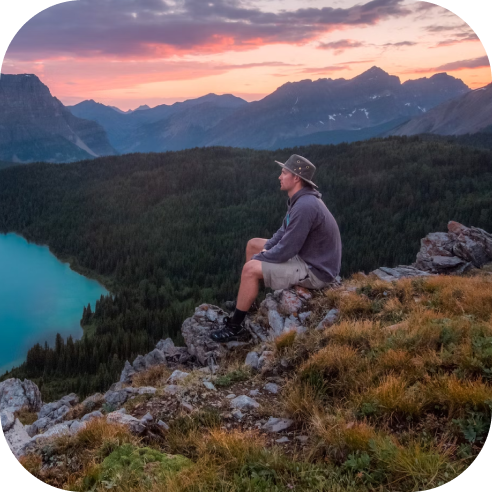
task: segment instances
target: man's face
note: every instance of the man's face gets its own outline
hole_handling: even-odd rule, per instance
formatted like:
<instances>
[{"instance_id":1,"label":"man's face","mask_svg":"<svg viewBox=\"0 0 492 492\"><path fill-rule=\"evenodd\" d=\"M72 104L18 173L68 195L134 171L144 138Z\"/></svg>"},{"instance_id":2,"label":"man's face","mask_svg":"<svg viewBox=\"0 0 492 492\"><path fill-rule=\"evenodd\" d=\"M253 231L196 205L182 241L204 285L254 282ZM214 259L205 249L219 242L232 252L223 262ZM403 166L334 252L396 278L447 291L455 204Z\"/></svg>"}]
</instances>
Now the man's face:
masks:
<instances>
[{"instance_id":1,"label":"man's face","mask_svg":"<svg viewBox=\"0 0 492 492\"><path fill-rule=\"evenodd\" d=\"M284 168L283 167L281 173L279 177L280 183L280 189L288 192L289 191L291 190L296 186L297 180L295 180L296 176L291 172Z\"/></svg>"}]
</instances>

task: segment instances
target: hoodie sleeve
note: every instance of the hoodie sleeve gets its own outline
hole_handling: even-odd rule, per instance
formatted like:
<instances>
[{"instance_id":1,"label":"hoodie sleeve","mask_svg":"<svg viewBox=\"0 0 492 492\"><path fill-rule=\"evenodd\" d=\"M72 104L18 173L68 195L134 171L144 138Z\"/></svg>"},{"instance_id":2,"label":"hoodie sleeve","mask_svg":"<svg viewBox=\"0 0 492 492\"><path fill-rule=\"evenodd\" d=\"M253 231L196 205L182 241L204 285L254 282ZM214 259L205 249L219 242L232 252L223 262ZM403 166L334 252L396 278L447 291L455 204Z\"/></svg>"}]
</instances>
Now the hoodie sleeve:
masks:
<instances>
[{"instance_id":1,"label":"hoodie sleeve","mask_svg":"<svg viewBox=\"0 0 492 492\"><path fill-rule=\"evenodd\" d=\"M272 238L267 241L264 246L264 249L269 250L277 244L282 238L285 232L285 218L282 224L282 225L278 230L272 237Z\"/></svg>"},{"instance_id":2,"label":"hoodie sleeve","mask_svg":"<svg viewBox=\"0 0 492 492\"><path fill-rule=\"evenodd\" d=\"M309 233L314 220L315 211L309 204L302 200L298 200L290 212L290 221L278 243L269 250L253 255L252 259L274 263L282 263L287 261L298 253L301 249Z\"/></svg>"}]
</instances>

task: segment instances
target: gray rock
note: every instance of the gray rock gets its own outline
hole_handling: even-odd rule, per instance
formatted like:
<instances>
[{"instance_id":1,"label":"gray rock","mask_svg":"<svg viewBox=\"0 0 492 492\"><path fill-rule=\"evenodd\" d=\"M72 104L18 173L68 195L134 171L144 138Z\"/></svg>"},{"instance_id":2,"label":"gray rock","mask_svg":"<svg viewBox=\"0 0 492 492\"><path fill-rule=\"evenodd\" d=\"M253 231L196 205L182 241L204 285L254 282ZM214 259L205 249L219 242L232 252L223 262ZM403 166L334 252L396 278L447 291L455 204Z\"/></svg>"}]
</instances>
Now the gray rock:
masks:
<instances>
[{"instance_id":1,"label":"gray rock","mask_svg":"<svg viewBox=\"0 0 492 492\"><path fill-rule=\"evenodd\" d=\"M167 382L168 383L172 384L183 380L190 375L189 374L189 373L178 370L175 370L168 379Z\"/></svg>"},{"instance_id":2,"label":"gray rock","mask_svg":"<svg viewBox=\"0 0 492 492\"><path fill-rule=\"evenodd\" d=\"M231 411L232 416L237 420L241 420L244 415L239 409L238 409Z\"/></svg>"},{"instance_id":3,"label":"gray rock","mask_svg":"<svg viewBox=\"0 0 492 492\"><path fill-rule=\"evenodd\" d=\"M322 330L328 327L333 325L337 320L339 315L339 310L334 308L334 309L329 310L327 314L325 316L320 322L316 328L316 330Z\"/></svg>"},{"instance_id":4,"label":"gray rock","mask_svg":"<svg viewBox=\"0 0 492 492\"><path fill-rule=\"evenodd\" d=\"M467 227L457 222L451 221L448 224L448 233L440 232L431 233L421 240L421 249L417 255L416 262L411 265L420 270L436 274L447 273L460 274L474 267L479 268L492 260L492 235L482 229L474 227Z\"/></svg>"},{"instance_id":5,"label":"gray rock","mask_svg":"<svg viewBox=\"0 0 492 492\"><path fill-rule=\"evenodd\" d=\"M299 313L298 317L301 324L304 324L309 316L310 316L312 312L311 311L307 311L305 312Z\"/></svg>"},{"instance_id":6,"label":"gray rock","mask_svg":"<svg viewBox=\"0 0 492 492\"><path fill-rule=\"evenodd\" d=\"M49 417L43 417L41 418L36 421L27 429L26 430L31 437L40 432L42 432L49 428L50 426L55 425L51 418Z\"/></svg>"},{"instance_id":7,"label":"gray rock","mask_svg":"<svg viewBox=\"0 0 492 492\"><path fill-rule=\"evenodd\" d=\"M44 438L53 437L57 437L66 434L70 434L70 427L65 423L60 423L51 427L46 431L42 434L34 437L38 437L42 436L43 440Z\"/></svg>"},{"instance_id":8,"label":"gray rock","mask_svg":"<svg viewBox=\"0 0 492 492\"><path fill-rule=\"evenodd\" d=\"M254 397L259 395L260 393L261 392L257 389L252 389L251 391L250 389L249 396Z\"/></svg>"},{"instance_id":9,"label":"gray rock","mask_svg":"<svg viewBox=\"0 0 492 492\"><path fill-rule=\"evenodd\" d=\"M62 402L66 405L70 407L75 405L79 403L79 398L75 393L71 393L71 394L64 396L60 401Z\"/></svg>"},{"instance_id":10,"label":"gray rock","mask_svg":"<svg viewBox=\"0 0 492 492\"><path fill-rule=\"evenodd\" d=\"M290 439L288 437L284 436L274 441L277 443L285 443L290 442Z\"/></svg>"},{"instance_id":11,"label":"gray rock","mask_svg":"<svg viewBox=\"0 0 492 492\"><path fill-rule=\"evenodd\" d=\"M226 397L226 399L232 399L236 397L236 395L234 394L228 394Z\"/></svg>"},{"instance_id":12,"label":"gray rock","mask_svg":"<svg viewBox=\"0 0 492 492\"><path fill-rule=\"evenodd\" d=\"M157 344L155 348L161 351L166 355L174 355L174 351L175 347L174 343L171 338L168 338L164 340L160 340Z\"/></svg>"},{"instance_id":13,"label":"gray rock","mask_svg":"<svg viewBox=\"0 0 492 492\"><path fill-rule=\"evenodd\" d=\"M283 315L288 316L294 313L298 313L303 306L303 302L296 294L296 293L290 290L283 290L280 296L280 299L278 311Z\"/></svg>"},{"instance_id":14,"label":"gray rock","mask_svg":"<svg viewBox=\"0 0 492 492\"><path fill-rule=\"evenodd\" d=\"M107 415L107 421L111 423L116 423L124 425L128 427L131 432L138 435L143 433L146 429L146 425L139 420L132 416L119 412L112 412Z\"/></svg>"},{"instance_id":15,"label":"gray rock","mask_svg":"<svg viewBox=\"0 0 492 492\"><path fill-rule=\"evenodd\" d=\"M86 422L92 420L96 418L102 418L103 416L103 414L99 411L94 411L83 416L81 419L82 422Z\"/></svg>"},{"instance_id":16,"label":"gray rock","mask_svg":"<svg viewBox=\"0 0 492 492\"><path fill-rule=\"evenodd\" d=\"M279 389L278 385L274 383L267 383L264 387L265 390L273 394L277 394Z\"/></svg>"},{"instance_id":17,"label":"gray rock","mask_svg":"<svg viewBox=\"0 0 492 492\"><path fill-rule=\"evenodd\" d=\"M293 331L300 332L298 331L303 332L304 327L302 327L300 321L292 315L291 315L285 319L283 331L286 332Z\"/></svg>"},{"instance_id":18,"label":"gray rock","mask_svg":"<svg viewBox=\"0 0 492 492\"><path fill-rule=\"evenodd\" d=\"M139 387L141 388L137 388L137 393L138 395L149 394L155 394L157 390L153 387Z\"/></svg>"},{"instance_id":19,"label":"gray rock","mask_svg":"<svg viewBox=\"0 0 492 492\"><path fill-rule=\"evenodd\" d=\"M245 365L250 367L254 369L258 369L258 361L259 357L257 353L253 351L247 354L245 361Z\"/></svg>"},{"instance_id":20,"label":"gray rock","mask_svg":"<svg viewBox=\"0 0 492 492\"><path fill-rule=\"evenodd\" d=\"M86 427L87 423L87 421L81 421L75 420L70 426L70 433L73 434L74 434L82 430Z\"/></svg>"},{"instance_id":21,"label":"gray rock","mask_svg":"<svg viewBox=\"0 0 492 492\"><path fill-rule=\"evenodd\" d=\"M196 308L193 316L184 321L181 328L181 332L190 355L195 357L201 365L208 366L210 361L214 363L225 355L227 349L220 344L213 341L210 337L211 332L216 329L215 322L211 321L211 317L215 319L218 324L222 323L224 316L229 315L219 307L211 304L202 304ZM214 314L209 313L213 310Z\"/></svg>"},{"instance_id":22,"label":"gray rock","mask_svg":"<svg viewBox=\"0 0 492 492\"><path fill-rule=\"evenodd\" d=\"M127 401L129 394L126 390L122 390L118 391L108 391L104 396L105 403L114 407L118 407L122 405Z\"/></svg>"},{"instance_id":23,"label":"gray rock","mask_svg":"<svg viewBox=\"0 0 492 492\"><path fill-rule=\"evenodd\" d=\"M132 364L135 371L137 372L141 372L146 370L146 364L145 359L142 355L138 355Z\"/></svg>"},{"instance_id":24,"label":"gray rock","mask_svg":"<svg viewBox=\"0 0 492 492\"><path fill-rule=\"evenodd\" d=\"M145 423L149 423L153 421L153 416L149 413L145 414L140 420Z\"/></svg>"},{"instance_id":25,"label":"gray rock","mask_svg":"<svg viewBox=\"0 0 492 492\"><path fill-rule=\"evenodd\" d=\"M164 422L165 421L159 420L157 424L160 427L164 430L167 431L170 429L169 425Z\"/></svg>"},{"instance_id":26,"label":"gray rock","mask_svg":"<svg viewBox=\"0 0 492 492\"><path fill-rule=\"evenodd\" d=\"M24 447L30 442L31 438L27 433L24 427L21 422L16 418L14 422L10 427L8 431L4 433L5 437L10 448L14 455L18 458L25 454Z\"/></svg>"},{"instance_id":27,"label":"gray rock","mask_svg":"<svg viewBox=\"0 0 492 492\"><path fill-rule=\"evenodd\" d=\"M120 391L124 389L126 389L126 383L121 382L117 382L112 384L109 389L111 391Z\"/></svg>"},{"instance_id":28,"label":"gray rock","mask_svg":"<svg viewBox=\"0 0 492 492\"><path fill-rule=\"evenodd\" d=\"M123 383L131 383L133 377L136 372L135 370L129 362L127 360L120 376L120 382Z\"/></svg>"},{"instance_id":29,"label":"gray rock","mask_svg":"<svg viewBox=\"0 0 492 492\"><path fill-rule=\"evenodd\" d=\"M231 407L235 408L235 409L247 411L252 409L257 408L261 405L253 399L245 395L241 395L231 400Z\"/></svg>"},{"instance_id":30,"label":"gray rock","mask_svg":"<svg viewBox=\"0 0 492 492\"><path fill-rule=\"evenodd\" d=\"M30 411L38 412L42 405L42 401L41 394L37 386L32 381L25 379L22 383L20 379L10 378L0 383L0 411L7 409L12 412L14 412L25 408Z\"/></svg>"},{"instance_id":31,"label":"gray rock","mask_svg":"<svg viewBox=\"0 0 492 492\"><path fill-rule=\"evenodd\" d=\"M288 428L293 425L293 421L289 419L275 418L271 417L262 427L262 429L272 433L276 433L284 430Z\"/></svg>"},{"instance_id":32,"label":"gray rock","mask_svg":"<svg viewBox=\"0 0 492 492\"><path fill-rule=\"evenodd\" d=\"M164 387L164 393L166 393L168 395L175 395L180 392L181 388L180 386L176 385L168 385Z\"/></svg>"},{"instance_id":33,"label":"gray rock","mask_svg":"<svg viewBox=\"0 0 492 492\"><path fill-rule=\"evenodd\" d=\"M203 383L206 388L212 391L216 391L216 387L212 383L208 381L204 381Z\"/></svg>"},{"instance_id":34,"label":"gray rock","mask_svg":"<svg viewBox=\"0 0 492 492\"><path fill-rule=\"evenodd\" d=\"M305 435L298 435L300 436L296 436L296 440L300 441L302 443L306 443L308 441L309 437Z\"/></svg>"},{"instance_id":35,"label":"gray rock","mask_svg":"<svg viewBox=\"0 0 492 492\"><path fill-rule=\"evenodd\" d=\"M146 368L149 368L158 365L162 364L166 364L166 358L163 352L158 349L154 349L153 351L149 353L144 357Z\"/></svg>"},{"instance_id":36,"label":"gray rock","mask_svg":"<svg viewBox=\"0 0 492 492\"><path fill-rule=\"evenodd\" d=\"M194 409L192 405L189 403L185 401L181 401L180 404L181 408L185 410L185 411L189 413L193 412Z\"/></svg>"},{"instance_id":37,"label":"gray rock","mask_svg":"<svg viewBox=\"0 0 492 492\"><path fill-rule=\"evenodd\" d=\"M11 429L14 425L15 421L15 417L13 413L8 410L4 410L0 412L0 416L1 424L4 434L5 433Z\"/></svg>"}]
</instances>

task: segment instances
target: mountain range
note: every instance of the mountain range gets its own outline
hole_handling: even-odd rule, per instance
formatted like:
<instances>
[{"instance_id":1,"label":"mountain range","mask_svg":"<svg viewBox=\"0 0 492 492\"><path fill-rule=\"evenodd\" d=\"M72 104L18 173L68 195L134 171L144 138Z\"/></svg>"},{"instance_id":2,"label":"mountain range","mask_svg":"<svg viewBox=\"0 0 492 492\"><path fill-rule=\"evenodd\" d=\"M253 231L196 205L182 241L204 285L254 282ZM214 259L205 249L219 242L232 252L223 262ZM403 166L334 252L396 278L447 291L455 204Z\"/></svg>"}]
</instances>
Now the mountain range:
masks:
<instances>
[{"instance_id":1,"label":"mountain range","mask_svg":"<svg viewBox=\"0 0 492 492\"><path fill-rule=\"evenodd\" d=\"M0 80L0 160L22 163L36 161L59 162L69 162L106 155L113 155L117 153L108 140L104 128L94 121L79 118L73 115L57 98L52 96L47 86L42 83L37 76L31 74L15 75L2 74Z\"/></svg>"},{"instance_id":2,"label":"mountain range","mask_svg":"<svg viewBox=\"0 0 492 492\"><path fill-rule=\"evenodd\" d=\"M413 119L394 130L389 133L393 135L410 135L426 133L445 135L462 135L492 129L492 83L485 87L480 88L468 93L461 97L453 99L434 108L428 112Z\"/></svg>"},{"instance_id":3,"label":"mountain range","mask_svg":"<svg viewBox=\"0 0 492 492\"><path fill-rule=\"evenodd\" d=\"M177 150L199 146L220 145L272 150L288 146L315 143L336 143L374 137L390 130L440 104L471 91L462 81L444 73L403 83L397 78L377 67L372 68L350 80L325 78L314 81L309 79L285 84L259 101L249 103L232 95L217 96L213 94L171 105L161 105L151 109L127 114L117 113L110 108L92 101L84 101L68 109L78 117L96 121L107 130L110 142L120 153Z\"/></svg>"},{"instance_id":4,"label":"mountain range","mask_svg":"<svg viewBox=\"0 0 492 492\"><path fill-rule=\"evenodd\" d=\"M273 150L301 145L350 142L394 134L402 135L426 132L447 134L445 121L460 121L460 133L473 133L491 124L488 109L492 103L490 88L473 91L461 80L444 73L405 82L377 67L372 68L351 79L336 79L326 78L286 83L259 101L248 102L231 94L210 94L170 105L165 104L150 108L146 104L128 112L90 100L66 107L50 94L49 90L34 74L2 75L0 82L0 160L19 162L42 160L53 162L69 162L98 156L139 152L158 152L208 146L229 146ZM429 123L434 117L438 123Z\"/></svg>"}]
</instances>

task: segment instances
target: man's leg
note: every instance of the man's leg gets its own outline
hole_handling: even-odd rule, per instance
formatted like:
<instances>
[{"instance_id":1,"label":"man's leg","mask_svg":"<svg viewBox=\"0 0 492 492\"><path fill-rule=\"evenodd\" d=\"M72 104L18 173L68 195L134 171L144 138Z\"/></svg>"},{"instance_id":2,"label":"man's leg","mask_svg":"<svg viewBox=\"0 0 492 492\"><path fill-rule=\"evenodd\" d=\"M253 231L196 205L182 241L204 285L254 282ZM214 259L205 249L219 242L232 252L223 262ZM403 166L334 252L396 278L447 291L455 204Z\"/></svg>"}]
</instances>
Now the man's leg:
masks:
<instances>
[{"instance_id":1,"label":"man's leg","mask_svg":"<svg viewBox=\"0 0 492 492\"><path fill-rule=\"evenodd\" d=\"M250 240L249 240L246 247L246 263L250 260L254 254L258 254L259 253L263 250L264 246L267 241L267 239L261 238L254 238Z\"/></svg>"},{"instance_id":2,"label":"man's leg","mask_svg":"<svg viewBox=\"0 0 492 492\"><path fill-rule=\"evenodd\" d=\"M243 312L247 312L258 295L259 287L259 281L263 278L262 267L262 262L258 260L249 260L243 267L240 286L236 306L236 310L239 310Z\"/></svg>"},{"instance_id":3,"label":"man's leg","mask_svg":"<svg viewBox=\"0 0 492 492\"><path fill-rule=\"evenodd\" d=\"M225 325L222 329L212 333L211 338L218 342L224 342L232 340L239 337L245 330L241 325L248 311L258 294L259 286L259 281L263 278L262 267L262 262L258 260L251 260L246 262L243 267L236 308L232 317Z\"/></svg>"}]
</instances>

